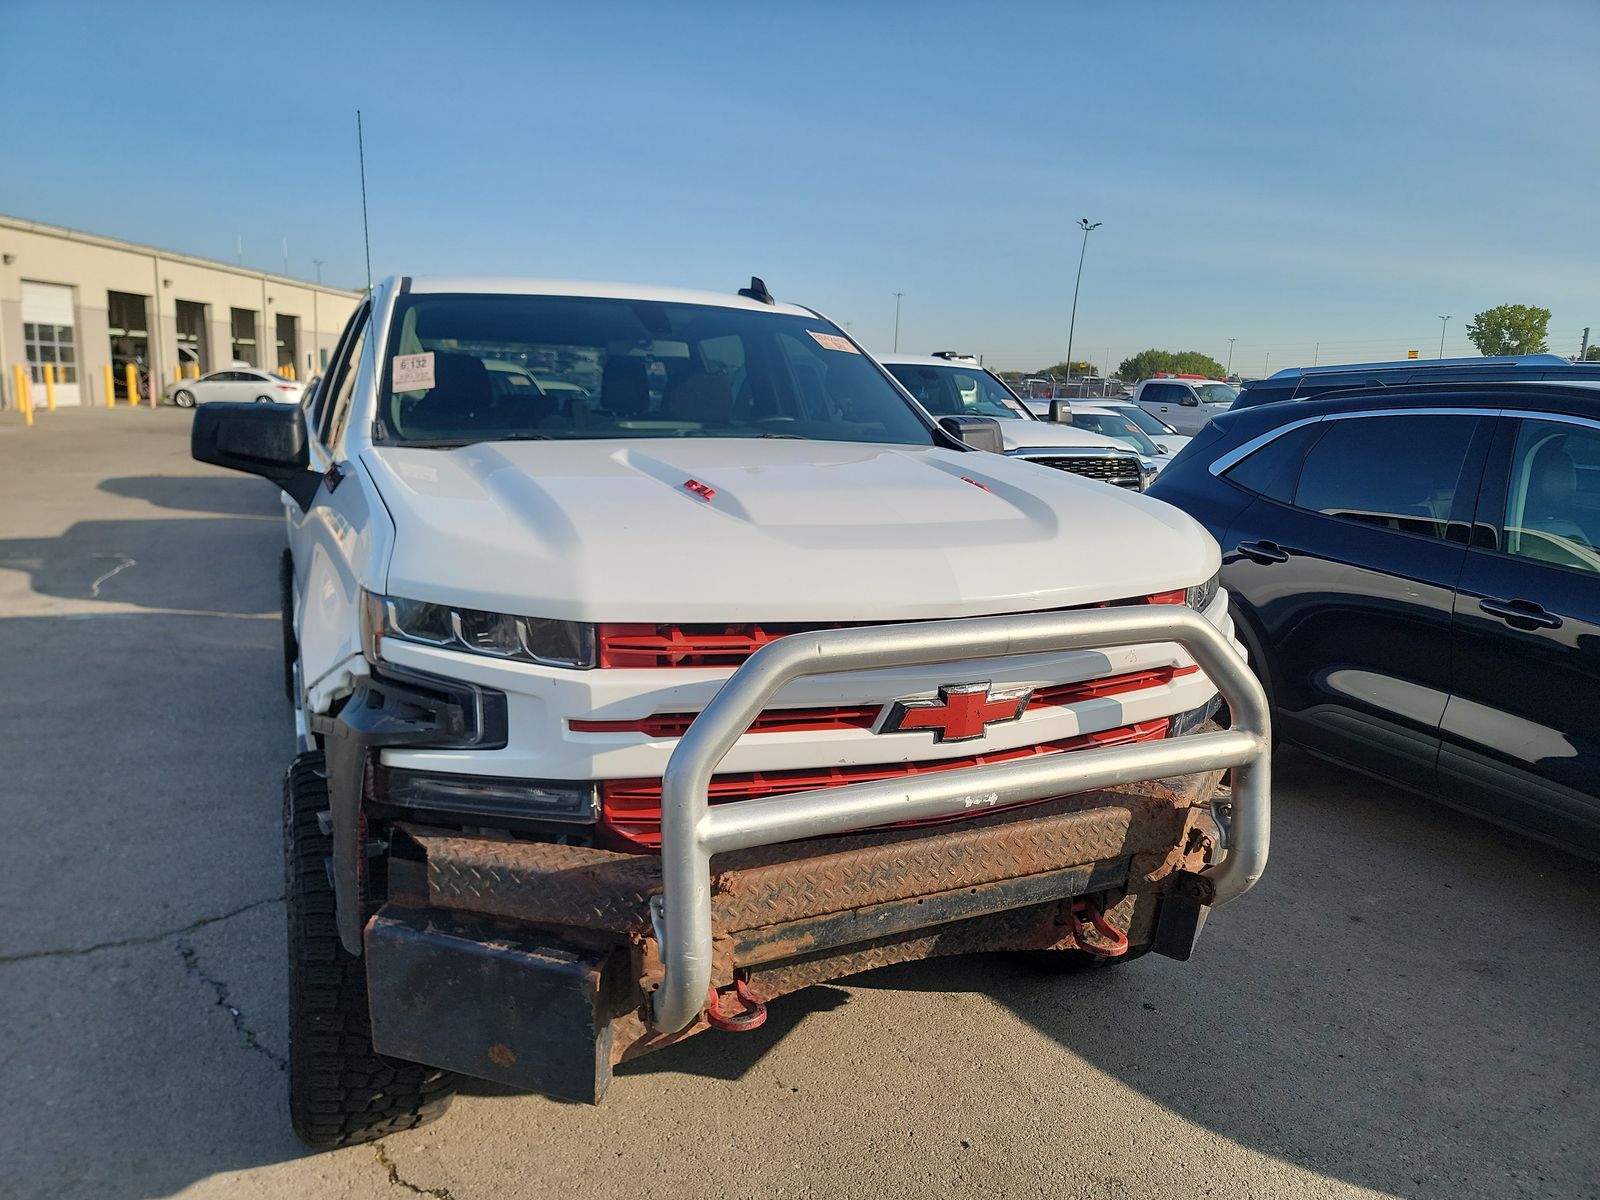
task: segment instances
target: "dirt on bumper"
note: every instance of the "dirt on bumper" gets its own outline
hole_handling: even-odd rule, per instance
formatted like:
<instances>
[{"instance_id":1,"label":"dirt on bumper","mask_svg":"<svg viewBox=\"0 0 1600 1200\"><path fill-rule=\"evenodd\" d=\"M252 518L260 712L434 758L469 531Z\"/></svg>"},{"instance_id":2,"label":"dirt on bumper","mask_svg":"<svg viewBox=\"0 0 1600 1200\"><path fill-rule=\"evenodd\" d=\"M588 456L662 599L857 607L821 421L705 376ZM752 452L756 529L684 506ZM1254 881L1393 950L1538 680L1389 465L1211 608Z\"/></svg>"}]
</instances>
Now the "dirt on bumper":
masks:
<instances>
[{"instance_id":1,"label":"dirt on bumper","mask_svg":"<svg viewBox=\"0 0 1600 1200\"><path fill-rule=\"evenodd\" d=\"M953 822L876 830L728 853L713 859L714 984L727 987L737 972L763 1001L833 978L912 959L993 950L1065 948L1072 945L1070 907L1074 896L1097 895L1110 919L1137 945L1150 940L1159 899L1204 865L1211 847L1210 805L1221 771L1127 785ZM503 923L507 930L531 928L606 956L605 983L597 988L598 1019L610 1022L612 1062L653 1049L706 1028L702 1019L671 1038L652 1034L647 1023L649 994L660 981L661 969L649 903L662 890L659 859L592 848L449 833L402 825L410 844L391 864L390 907Z\"/></svg>"}]
</instances>

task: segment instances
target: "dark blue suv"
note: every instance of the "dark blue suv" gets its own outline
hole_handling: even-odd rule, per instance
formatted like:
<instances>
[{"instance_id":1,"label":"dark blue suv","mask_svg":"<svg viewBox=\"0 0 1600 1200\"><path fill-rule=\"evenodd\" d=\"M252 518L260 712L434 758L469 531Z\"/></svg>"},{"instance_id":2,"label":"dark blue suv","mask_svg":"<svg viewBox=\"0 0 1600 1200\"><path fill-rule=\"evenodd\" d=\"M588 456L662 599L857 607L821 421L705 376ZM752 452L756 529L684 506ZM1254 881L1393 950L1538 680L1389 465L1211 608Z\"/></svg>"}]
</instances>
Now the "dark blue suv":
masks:
<instances>
[{"instance_id":1,"label":"dark blue suv","mask_svg":"<svg viewBox=\"0 0 1600 1200\"><path fill-rule=\"evenodd\" d=\"M1309 399L1333 391L1359 388L1379 389L1417 384L1452 384L1476 382L1535 381L1561 382L1600 380L1600 362L1572 362L1553 354L1329 365L1284 369L1265 379L1246 382L1231 408L1240 409L1279 401Z\"/></svg>"},{"instance_id":2,"label":"dark blue suv","mask_svg":"<svg viewBox=\"0 0 1600 1200\"><path fill-rule=\"evenodd\" d=\"M1483 383L1334 393L1310 401L1234 410L1214 420L1161 474L1149 493L1194 515L1218 539L1236 621L1274 707L1275 729L1281 739L1588 855L1600 855L1600 384Z\"/></svg>"}]
</instances>

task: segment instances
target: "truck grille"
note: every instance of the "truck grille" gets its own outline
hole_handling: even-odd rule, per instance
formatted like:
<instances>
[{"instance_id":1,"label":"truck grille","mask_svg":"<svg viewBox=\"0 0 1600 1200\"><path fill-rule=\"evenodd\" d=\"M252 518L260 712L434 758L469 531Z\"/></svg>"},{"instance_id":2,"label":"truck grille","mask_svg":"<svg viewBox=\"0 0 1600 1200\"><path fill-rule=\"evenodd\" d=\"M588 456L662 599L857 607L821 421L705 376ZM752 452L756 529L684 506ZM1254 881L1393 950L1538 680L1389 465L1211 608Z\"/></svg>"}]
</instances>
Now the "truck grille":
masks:
<instances>
[{"instance_id":1,"label":"truck grille","mask_svg":"<svg viewBox=\"0 0 1600 1200\"><path fill-rule=\"evenodd\" d=\"M1141 471L1137 460L1130 456L1112 456L1066 457L1028 456L1028 461L1137 491L1141 489Z\"/></svg>"},{"instance_id":2,"label":"truck grille","mask_svg":"<svg viewBox=\"0 0 1600 1200\"><path fill-rule=\"evenodd\" d=\"M1036 711L1141 690L1170 683L1175 678L1199 672L1197 664L1181 667L1167 666L1070 683L1039 687L1032 692L1025 711ZM767 710L750 726L749 733L830 731L845 729L872 729L885 705L881 702L858 705ZM576 733L639 733L655 739L681 738L698 714L693 712L656 713L645 718L612 720L570 718L569 727Z\"/></svg>"},{"instance_id":3,"label":"truck grille","mask_svg":"<svg viewBox=\"0 0 1600 1200\"><path fill-rule=\"evenodd\" d=\"M1170 718L1162 717L1118 728L1015 749L934 762L852 766L785 771L729 774L714 777L709 784L710 804L807 791L820 788L992 764L1041 755L1163 739L1169 734ZM615 850L638 852L660 850L660 778L601 781L601 810L600 842ZM934 820L965 820L968 814Z\"/></svg>"},{"instance_id":4,"label":"truck grille","mask_svg":"<svg viewBox=\"0 0 1600 1200\"><path fill-rule=\"evenodd\" d=\"M601 623L596 627L597 661L600 668L733 668L741 665L758 649L789 634L828 629L856 628L867 622L822 622L818 623L749 624ZM1147 596L1123 598L1074 608L1096 608L1184 602L1184 590ZM1135 463L1135 484L1137 488L1137 467Z\"/></svg>"}]
</instances>

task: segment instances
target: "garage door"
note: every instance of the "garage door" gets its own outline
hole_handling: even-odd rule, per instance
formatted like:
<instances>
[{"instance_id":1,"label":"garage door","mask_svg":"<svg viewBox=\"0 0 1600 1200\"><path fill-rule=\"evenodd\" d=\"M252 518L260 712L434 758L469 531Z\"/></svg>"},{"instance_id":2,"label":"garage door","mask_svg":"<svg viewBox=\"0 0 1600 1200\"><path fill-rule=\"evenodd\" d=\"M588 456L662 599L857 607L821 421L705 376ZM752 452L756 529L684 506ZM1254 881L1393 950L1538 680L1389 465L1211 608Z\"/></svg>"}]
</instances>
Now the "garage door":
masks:
<instances>
[{"instance_id":1,"label":"garage door","mask_svg":"<svg viewBox=\"0 0 1600 1200\"><path fill-rule=\"evenodd\" d=\"M55 398L58 406L71 406L80 404L78 343L76 333L72 289L66 286L24 281L22 285L22 313L25 353L33 381L33 400L36 408L42 408L46 401L44 370L46 365L52 366L55 379Z\"/></svg>"}]
</instances>

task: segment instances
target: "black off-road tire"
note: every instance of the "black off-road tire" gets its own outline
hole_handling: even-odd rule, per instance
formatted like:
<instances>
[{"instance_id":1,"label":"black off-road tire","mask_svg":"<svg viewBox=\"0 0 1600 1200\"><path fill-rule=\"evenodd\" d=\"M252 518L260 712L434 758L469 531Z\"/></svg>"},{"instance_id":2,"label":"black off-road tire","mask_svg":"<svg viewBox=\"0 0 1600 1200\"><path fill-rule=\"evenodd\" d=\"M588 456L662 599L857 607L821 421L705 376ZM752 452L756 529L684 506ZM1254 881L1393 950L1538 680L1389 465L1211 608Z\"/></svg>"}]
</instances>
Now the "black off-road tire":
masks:
<instances>
[{"instance_id":1,"label":"black off-road tire","mask_svg":"<svg viewBox=\"0 0 1600 1200\"><path fill-rule=\"evenodd\" d=\"M335 927L334 895L324 863L331 851L331 837L322 833L317 815L329 807L324 762L320 751L298 755L285 779L284 806L289 1002L289 1085L291 1122L297 1135L311 1149L326 1150L367 1142L428 1123L445 1113L457 1082L451 1072L377 1055L372 1046L364 963L344 950Z\"/></svg>"},{"instance_id":2,"label":"black off-road tire","mask_svg":"<svg viewBox=\"0 0 1600 1200\"><path fill-rule=\"evenodd\" d=\"M286 549L281 553L279 571L279 582L282 623L283 661L285 693L292 706L299 701L295 677L295 667L298 656L298 646L293 624L293 564L291 552Z\"/></svg>"}]
</instances>

